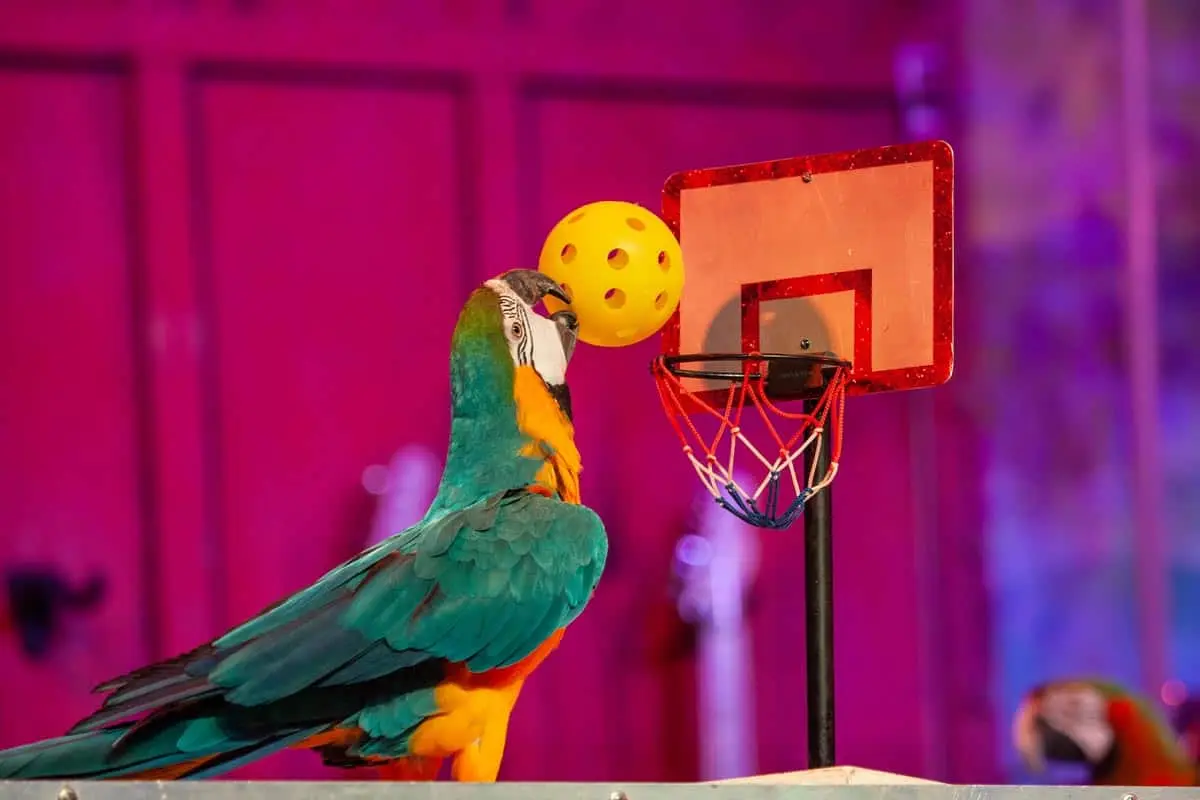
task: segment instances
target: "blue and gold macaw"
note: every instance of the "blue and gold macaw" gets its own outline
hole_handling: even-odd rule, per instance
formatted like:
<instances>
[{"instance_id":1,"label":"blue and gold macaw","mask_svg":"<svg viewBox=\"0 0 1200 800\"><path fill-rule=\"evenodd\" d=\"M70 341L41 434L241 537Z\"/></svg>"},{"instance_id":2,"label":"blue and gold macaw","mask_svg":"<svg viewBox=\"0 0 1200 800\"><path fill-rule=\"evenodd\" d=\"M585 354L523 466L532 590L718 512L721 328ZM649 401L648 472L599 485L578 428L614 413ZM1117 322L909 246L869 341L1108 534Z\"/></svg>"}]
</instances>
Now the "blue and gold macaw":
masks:
<instances>
[{"instance_id":1,"label":"blue and gold macaw","mask_svg":"<svg viewBox=\"0 0 1200 800\"><path fill-rule=\"evenodd\" d=\"M436 496L423 520L332 570L324 577L213 641L183 655L136 671L97 687L107 695L100 709L60 737L0 752L0 779L181 779L217 775L287 747L318 751L327 764L345 767L390 765L392 777L433 779L445 758L457 780L494 781L500 768L510 713L527 677L547 657L591 598L607 559L607 533L595 512L579 504L580 457L574 441L566 368L576 342L577 322L570 310L543 317L533 309L547 295L567 301L561 286L535 270L513 270L485 283L470 295L454 330L451 358L452 428L447 460Z\"/></svg>"}]
</instances>

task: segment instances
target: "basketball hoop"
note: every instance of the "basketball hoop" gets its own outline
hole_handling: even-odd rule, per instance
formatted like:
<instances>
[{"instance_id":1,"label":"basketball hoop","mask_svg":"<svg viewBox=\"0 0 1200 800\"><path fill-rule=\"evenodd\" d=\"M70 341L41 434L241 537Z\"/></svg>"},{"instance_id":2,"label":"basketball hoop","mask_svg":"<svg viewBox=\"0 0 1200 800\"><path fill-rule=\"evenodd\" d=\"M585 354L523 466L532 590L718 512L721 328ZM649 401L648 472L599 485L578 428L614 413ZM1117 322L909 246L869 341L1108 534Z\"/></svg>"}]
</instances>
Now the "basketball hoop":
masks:
<instances>
[{"instance_id":1,"label":"basketball hoop","mask_svg":"<svg viewBox=\"0 0 1200 800\"><path fill-rule=\"evenodd\" d=\"M846 390L851 364L830 354L702 353L657 356L651 367L665 413L681 442L683 451L706 490L722 508L753 526L777 530L789 527L800 517L808 500L828 486L836 476L842 448L842 422ZM772 443L757 447L742 428L747 403L754 407ZM747 451L758 464L750 474L757 484L743 487L734 476L739 450ZM728 384L724 390L691 390L680 379L701 380ZM805 399L805 409L800 412L783 411L773 400ZM715 434L704 437L691 415L716 421ZM723 394L723 411L704 399ZM717 368L721 361L741 364L735 369Z\"/></svg>"},{"instance_id":2,"label":"basketball hoop","mask_svg":"<svg viewBox=\"0 0 1200 800\"><path fill-rule=\"evenodd\" d=\"M686 280L675 312L662 329L661 354L651 365L662 404L701 483L722 510L759 528L784 529L803 517L807 732L809 769L835 765L832 483L840 466L844 397L937 386L950 379L954 364L953 150L942 140L677 172L664 182L662 217L679 239ZM803 412L781 410L780 402L803 400Z\"/></svg>"}]
</instances>

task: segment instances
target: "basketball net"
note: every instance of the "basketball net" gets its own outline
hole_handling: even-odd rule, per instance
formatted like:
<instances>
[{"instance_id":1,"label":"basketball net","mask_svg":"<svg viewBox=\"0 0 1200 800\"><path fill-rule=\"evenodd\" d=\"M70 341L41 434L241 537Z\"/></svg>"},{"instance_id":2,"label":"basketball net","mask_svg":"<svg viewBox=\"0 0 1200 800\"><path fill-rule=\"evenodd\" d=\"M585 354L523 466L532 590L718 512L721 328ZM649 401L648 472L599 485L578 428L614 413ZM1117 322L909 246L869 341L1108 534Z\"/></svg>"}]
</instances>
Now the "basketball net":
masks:
<instances>
[{"instance_id":1,"label":"basketball net","mask_svg":"<svg viewBox=\"0 0 1200 800\"><path fill-rule=\"evenodd\" d=\"M801 516L806 502L829 485L836 477L842 449L842 422L849 369L837 366L809 411L786 412L770 401L764 389L768 363L751 357L742 362L742 378L728 381L723 412L686 387L660 355L651 365L660 399L687 457L705 489L722 508L750 524L769 529L786 529ZM769 446L758 447L746 436L742 426L747 403L754 408L772 440ZM692 418L693 413L716 420L717 426L712 437L703 437ZM745 467L746 452L752 460L748 479L735 477L735 464L741 472ZM828 468L818 475L821 448L829 449Z\"/></svg>"}]
</instances>

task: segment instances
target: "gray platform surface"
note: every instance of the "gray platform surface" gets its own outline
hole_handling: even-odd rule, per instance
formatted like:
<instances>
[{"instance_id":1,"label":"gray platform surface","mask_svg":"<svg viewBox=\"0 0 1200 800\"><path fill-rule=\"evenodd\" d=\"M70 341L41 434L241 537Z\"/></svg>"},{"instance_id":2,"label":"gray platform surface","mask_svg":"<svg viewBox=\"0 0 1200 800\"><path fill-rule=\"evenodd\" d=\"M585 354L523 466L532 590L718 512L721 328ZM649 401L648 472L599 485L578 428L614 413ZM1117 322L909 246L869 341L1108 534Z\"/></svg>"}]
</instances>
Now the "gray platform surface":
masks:
<instances>
[{"instance_id":1,"label":"gray platform surface","mask_svg":"<svg viewBox=\"0 0 1200 800\"><path fill-rule=\"evenodd\" d=\"M1200 788L1140 788L1104 787L898 785L844 786L814 785L579 783L503 783L479 785L447 783L341 782L237 782L233 781L163 782L71 782L66 792L62 782L0 782L0 800L1200 800Z\"/></svg>"}]
</instances>

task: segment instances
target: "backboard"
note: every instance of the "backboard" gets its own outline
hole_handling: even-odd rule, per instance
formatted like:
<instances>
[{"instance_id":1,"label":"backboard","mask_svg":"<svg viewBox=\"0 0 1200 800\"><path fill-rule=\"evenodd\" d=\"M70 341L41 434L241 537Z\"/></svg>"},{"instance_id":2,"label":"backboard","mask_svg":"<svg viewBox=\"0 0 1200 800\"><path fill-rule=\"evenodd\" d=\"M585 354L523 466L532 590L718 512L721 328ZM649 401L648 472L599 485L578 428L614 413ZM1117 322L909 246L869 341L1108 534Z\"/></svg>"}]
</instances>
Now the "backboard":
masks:
<instances>
[{"instance_id":1,"label":"backboard","mask_svg":"<svg viewBox=\"0 0 1200 800\"><path fill-rule=\"evenodd\" d=\"M850 395L934 386L949 380L953 367L953 152L946 142L936 141L682 172L669 177L664 188L663 217L680 239L687 277L678 310L663 329L662 344L665 356L693 353L832 353L853 363L847 391ZM724 397L727 383L688 378L686 387L711 403Z\"/></svg>"}]
</instances>

